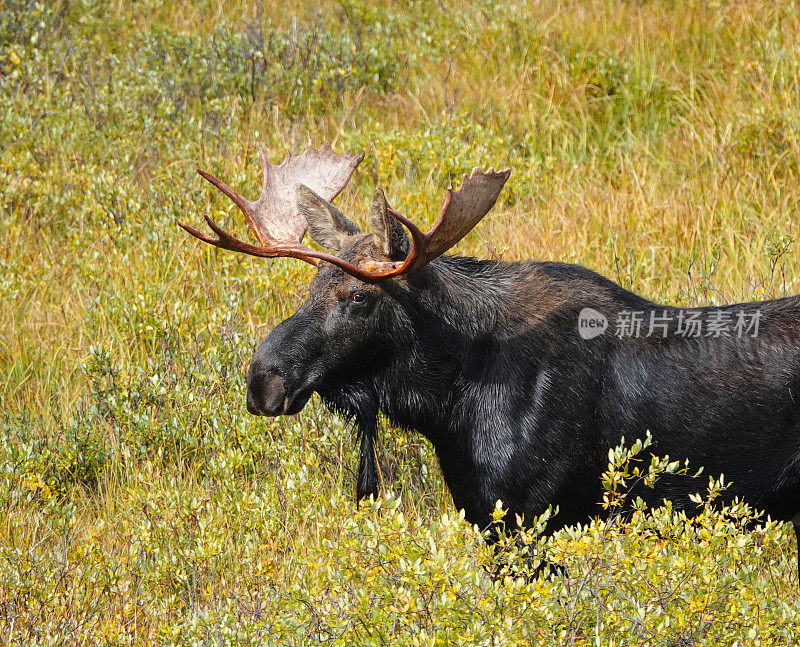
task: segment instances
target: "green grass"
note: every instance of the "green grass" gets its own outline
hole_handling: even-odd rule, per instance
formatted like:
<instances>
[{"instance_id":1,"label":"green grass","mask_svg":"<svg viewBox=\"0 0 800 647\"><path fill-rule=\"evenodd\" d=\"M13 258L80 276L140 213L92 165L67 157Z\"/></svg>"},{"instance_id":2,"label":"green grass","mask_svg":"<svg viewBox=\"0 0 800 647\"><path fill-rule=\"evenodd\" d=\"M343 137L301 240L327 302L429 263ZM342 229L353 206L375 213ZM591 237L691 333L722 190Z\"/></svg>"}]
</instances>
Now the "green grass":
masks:
<instances>
[{"instance_id":1,"label":"green grass","mask_svg":"<svg viewBox=\"0 0 800 647\"><path fill-rule=\"evenodd\" d=\"M457 515L426 443L383 424L379 449L386 503L357 511L353 503L356 451L353 433L314 400L296 419L256 420L244 409L244 372L255 344L302 301L311 269L289 260L266 262L217 251L184 235L175 220L199 223L205 213L247 237L240 214L193 171L201 166L253 196L259 183L255 144L262 141L278 159L287 150L333 141L337 150L365 150L366 158L338 203L361 222L376 182L386 189L391 204L424 224L432 221L448 185L474 166L510 167L514 171L497 207L456 251L486 257L577 261L652 299L684 305L775 298L800 291L797 257L800 164L800 18L795 3L631 1L442 3L326 1L295 10L279 2L123 2L5 0L0 7L0 635L7 644L523 644L670 645L793 644L800 633L794 547L788 525L743 534L741 511L711 512L690 524L667 511L634 519L632 528L599 525L562 533L547 547L570 571L554 581L489 580L500 558Z\"/></svg>"}]
</instances>

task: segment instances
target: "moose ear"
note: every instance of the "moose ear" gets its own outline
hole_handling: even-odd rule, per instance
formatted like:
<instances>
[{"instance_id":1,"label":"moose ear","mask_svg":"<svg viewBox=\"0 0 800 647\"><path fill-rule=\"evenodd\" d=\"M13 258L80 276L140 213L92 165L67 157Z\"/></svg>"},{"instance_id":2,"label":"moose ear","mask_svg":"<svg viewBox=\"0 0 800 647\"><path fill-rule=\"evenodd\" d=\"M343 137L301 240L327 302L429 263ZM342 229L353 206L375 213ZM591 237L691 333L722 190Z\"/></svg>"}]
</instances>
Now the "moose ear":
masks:
<instances>
[{"instance_id":1,"label":"moose ear","mask_svg":"<svg viewBox=\"0 0 800 647\"><path fill-rule=\"evenodd\" d=\"M299 184L295 186L296 204L299 211L308 222L310 236L318 245L337 251L342 248L344 241L347 237L361 233L360 228L344 214L305 185Z\"/></svg>"},{"instance_id":2,"label":"moose ear","mask_svg":"<svg viewBox=\"0 0 800 647\"><path fill-rule=\"evenodd\" d=\"M410 245L408 237L402 224L388 211L388 207L384 193L379 187L374 193L369 214L370 225L378 240L378 246L381 252L391 260L402 260L407 257Z\"/></svg>"}]
</instances>

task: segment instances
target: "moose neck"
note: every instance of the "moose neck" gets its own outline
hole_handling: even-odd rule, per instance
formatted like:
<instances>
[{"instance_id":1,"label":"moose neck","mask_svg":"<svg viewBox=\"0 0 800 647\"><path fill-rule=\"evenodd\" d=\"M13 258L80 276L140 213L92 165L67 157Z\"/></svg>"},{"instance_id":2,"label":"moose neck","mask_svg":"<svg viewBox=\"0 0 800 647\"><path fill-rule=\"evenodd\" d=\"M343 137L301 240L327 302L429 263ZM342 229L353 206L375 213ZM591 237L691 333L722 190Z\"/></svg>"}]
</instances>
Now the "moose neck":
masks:
<instances>
[{"instance_id":1,"label":"moose neck","mask_svg":"<svg viewBox=\"0 0 800 647\"><path fill-rule=\"evenodd\" d=\"M441 257L406 281L386 286L386 292L397 302L393 314L391 339L392 353L387 366L375 375L374 385L379 407L394 424L421 432L435 444L447 440L460 405L454 386L463 381L468 368L483 365L486 355L492 350L490 340L509 325L509 302L514 291L515 277L510 264L459 257Z\"/></svg>"}]
</instances>

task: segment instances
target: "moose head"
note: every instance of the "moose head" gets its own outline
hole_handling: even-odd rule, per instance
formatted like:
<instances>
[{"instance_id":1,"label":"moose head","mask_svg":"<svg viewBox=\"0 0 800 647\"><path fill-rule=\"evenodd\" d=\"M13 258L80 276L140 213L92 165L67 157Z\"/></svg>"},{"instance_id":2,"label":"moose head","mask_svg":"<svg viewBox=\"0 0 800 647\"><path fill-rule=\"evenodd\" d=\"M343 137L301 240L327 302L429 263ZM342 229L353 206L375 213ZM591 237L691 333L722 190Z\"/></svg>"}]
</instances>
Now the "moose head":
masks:
<instances>
[{"instance_id":1,"label":"moose head","mask_svg":"<svg viewBox=\"0 0 800 647\"><path fill-rule=\"evenodd\" d=\"M492 208L511 171L472 171L457 191L448 190L438 219L430 231L424 234L412 221L389 207L381 188L374 192L368 218L373 232L368 234L330 202L343 190L364 155L335 154L328 144L320 150L310 148L298 156L288 155L280 165L271 164L264 149L259 147L263 171L263 191L257 201L249 201L214 176L199 169L201 175L231 199L243 213L260 245L254 245L234 238L206 216L214 237L183 223L177 223L190 234L216 247L260 257L294 257L318 267L308 298L294 315L279 324L255 351L247 375L247 408L252 414L271 416L299 413L314 391L330 395L329 403L337 404L334 394L366 372L388 351L385 332L396 326L397 295L434 260L459 242ZM335 254L316 250L300 244L307 230L318 245L333 250ZM341 402L338 407L351 414L353 407Z\"/></svg>"}]
</instances>

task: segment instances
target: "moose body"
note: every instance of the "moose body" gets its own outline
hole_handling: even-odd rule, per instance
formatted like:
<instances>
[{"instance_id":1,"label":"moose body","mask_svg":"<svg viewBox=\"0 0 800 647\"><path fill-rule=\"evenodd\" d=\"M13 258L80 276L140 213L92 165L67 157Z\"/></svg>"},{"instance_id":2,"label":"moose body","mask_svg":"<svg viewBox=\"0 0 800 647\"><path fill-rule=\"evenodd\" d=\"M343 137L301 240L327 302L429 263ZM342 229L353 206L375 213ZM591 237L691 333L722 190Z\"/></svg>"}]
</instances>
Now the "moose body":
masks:
<instances>
[{"instance_id":1,"label":"moose body","mask_svg":"<svg viewBox=\"0 0 800 647\"><path fill-rule=\"evenodd\" d=\"M704 321L758 316L758 332L734 335L711 326L701 335L686 336L679 326L689 311L653 303L584 268L563 263L501 262L442 255L492 207L507 174L474 174L447 199L439 222L425 235L387 206L381 192L376 193L369 217L376 234L365 234L322 196L298 186L295 209L317 242L338 252L335 257L304 248L295 238L288 253L254 225L263 247L238 242L209 221L218 238L185 229L218 246L263 256L287 255L321 260L307 299L295 314L278 325L255 351L248 373L247 408L256 415L298 414L315 391L332 410L356 421L361 437L357 497L378 493L374 446L379 412L397 426L421 433L432 443L454 503L472 523L487 527L496 501L530 521L554 505L560 509L547 530L601 516L601 480L610 447L652 434L650 452L704 468L703 476L663 475L653 487L632 491L653 506L666 500L690 512L696 507L689 496L706 490L709 475L724 474L728 485L722 500L742 499L777 520L791 521L800 536L800 297L693 310ZM636 336L616 334L612 328L586 339L579 331L580 314L587 307L611 323L630 311L662 323L657 330ZM472 225L453 234L455 214ZM235 200L240 196L215 178L207 176ZM266 177L277 175L262 153ZM411 251L402 224L412 233Z\"/></svg>"}]
</instances>

